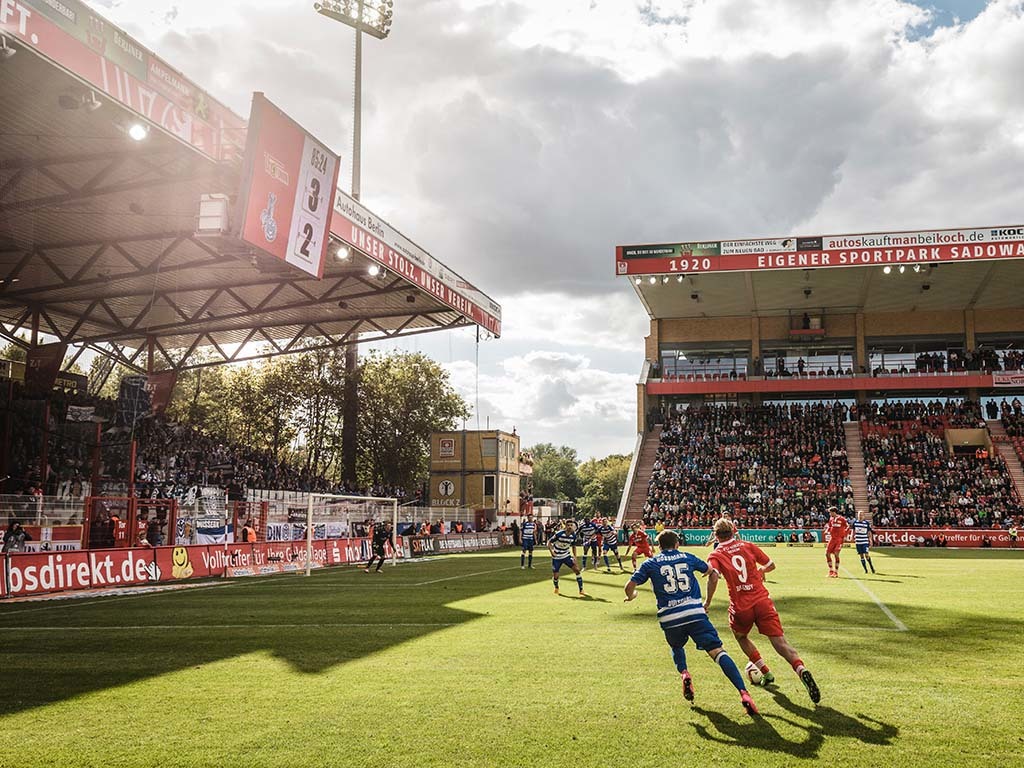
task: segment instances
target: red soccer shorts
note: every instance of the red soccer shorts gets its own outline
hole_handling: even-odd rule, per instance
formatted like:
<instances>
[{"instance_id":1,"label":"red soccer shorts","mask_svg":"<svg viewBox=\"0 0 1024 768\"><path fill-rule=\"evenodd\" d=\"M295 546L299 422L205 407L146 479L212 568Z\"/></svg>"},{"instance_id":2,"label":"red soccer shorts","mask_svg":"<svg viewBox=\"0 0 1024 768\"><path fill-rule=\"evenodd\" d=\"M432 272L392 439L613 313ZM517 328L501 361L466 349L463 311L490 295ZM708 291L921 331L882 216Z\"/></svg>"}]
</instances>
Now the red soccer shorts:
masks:
<instances>
[{"instance_id":1,"label":"red soccer shorts","mask_svg":"<svg viewBox=\"0 0 1024 768\"><path fill-rule=\"evenodd\" d=\"M645 548L639 547L635 549L635 554L639 555L643 555L649 558L653 557L653 552L649 547Z\"/></svg>"},{"instance_id":2,"label":"red soccer shorts","mask_svg":"<svg viewBox=\"0 0 1024 768\"><path fill-rule=\"evenodd\" d=\"M831 540L827 546L826 554L839 554L842 547L843 542L839 541L833 544Z\"/></svg>"},{"instance_id":3,"label":"red soccer shorts","mask_svg":"<svg viewBox=\"0 0 1024 768\"><path fill-rule=\"evenodd\" d=\"M737 634L747 636L755 624L759 633L767 637L781 637L784 633L779 616L771 599L763 599L740 611L736 611L731 603L729 609L729 620L730 628Z\"/></svg>"}]
</instances>

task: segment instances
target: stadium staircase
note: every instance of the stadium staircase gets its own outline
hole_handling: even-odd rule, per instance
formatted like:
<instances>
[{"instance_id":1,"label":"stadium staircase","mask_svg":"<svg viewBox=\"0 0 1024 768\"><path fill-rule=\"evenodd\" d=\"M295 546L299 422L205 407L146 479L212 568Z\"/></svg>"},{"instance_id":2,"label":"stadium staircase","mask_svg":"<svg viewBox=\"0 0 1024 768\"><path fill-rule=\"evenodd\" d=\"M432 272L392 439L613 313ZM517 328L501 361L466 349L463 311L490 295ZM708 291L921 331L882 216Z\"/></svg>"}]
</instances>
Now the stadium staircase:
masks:
<instances>
[{"instance_id":1,"label":"stadium staircase","mask_svg":"<svg viewBox=\"0 0 1024 768\"><path fill-rule=\"evenodd\" d=\"M629 498L623 521L627 523L638 521L642 519L643 510L646 503L650 480L659 445L662 432L662 425L656 426L644 436L632 485L629 491Z\"/></svg>"},{"instance_id":2,"label":"stadium staircase","mask_svg":"<svg viewBox=\"0 0 1024 768\"><path fill-rule=\"evenodd\" d=\"M1004 460L1013 483L1020 499L1024 499L1024 472L1018 452L1000 420L986 420L986 425L994 448Z\"/></svg>"},{"instance_id":3,"label":"stadium staircase","mask_svg":"<svg viewBox=\"0 0 1024 768\"><path fill-rule=\"evenodd\" d=\"M854 499L855 508L858 513L869 511L869 501L867 489L866 471L864 461L860 427L860 423L856 421L844 422L845 439L850 478Z\"/></svg>"}]
</instances>

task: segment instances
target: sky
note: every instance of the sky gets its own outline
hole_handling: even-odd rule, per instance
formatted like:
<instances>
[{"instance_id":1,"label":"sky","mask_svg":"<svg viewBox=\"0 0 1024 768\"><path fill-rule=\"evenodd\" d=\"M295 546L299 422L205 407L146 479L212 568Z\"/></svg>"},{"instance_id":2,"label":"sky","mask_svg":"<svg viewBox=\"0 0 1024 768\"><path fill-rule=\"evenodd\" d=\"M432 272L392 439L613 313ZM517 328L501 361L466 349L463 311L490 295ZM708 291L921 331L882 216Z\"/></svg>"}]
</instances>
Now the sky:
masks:
<instances>
[{"instance_id":1,"label":"sky","mask_svg":"<svg viewBox=\"0 0 1024 768\"><path fill-rule=\"evenodd\" d=\"M583 459L631 451L636 440L635 399L649 319L626 280L614 277L615 244L1018 223L1021 218L1024 166L1024 0L448 0L395 0L393 30L387 41L364 40L362 202L503 304L503 337L477 342L471 330L437 334L392 343L392 348L424 352L446 367L484 425L518 431L526 445L541 442L572 445ZM353 32L316 14L307 0L88 0L95 7L245 117L252 91L260 90L343 156L342 187L348 190L351 149Z\"/></svg>"}]
</instances>

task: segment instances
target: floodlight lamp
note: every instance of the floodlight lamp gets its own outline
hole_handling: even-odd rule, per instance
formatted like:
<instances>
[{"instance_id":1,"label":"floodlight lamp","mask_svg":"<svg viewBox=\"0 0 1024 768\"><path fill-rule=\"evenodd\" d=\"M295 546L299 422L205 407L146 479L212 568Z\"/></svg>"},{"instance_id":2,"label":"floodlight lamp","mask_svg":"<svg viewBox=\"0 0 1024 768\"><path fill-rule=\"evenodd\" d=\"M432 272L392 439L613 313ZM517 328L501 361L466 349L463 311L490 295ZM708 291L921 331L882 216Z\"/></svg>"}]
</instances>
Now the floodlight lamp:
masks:
<instances>
[{"instance_id":1,"label":"floodlight lamp","mask_svg":"<svg viewBox=\"0 0 1024 768\"><path fill-rule=\"evenodd\" d=\"M97 97L95 91L90 91L88 95L83 98L83 105L87 111L92 112L97 110L102 106L102 102Z\"/></svg>"},{"instance_id":2,"label":"floodlight lamp","mask_svg":"<svg viewBox=\"0 0 1024 768\"><path fill-rule=\"evenodd\" d=\"M7 60L13 57L17 53L17 49L8 45L7 37L0 35L0 60Z\"/></svg>"},{"instance_id":3,"label":"floodlight lamp","mask_svg":"<svg viewBox=\"0 0 1024 768\"><path fill-rule=\"evenodd\" d=\"M900 265L899 268L899 273L901 274L905 273L905 267L904 265Z\"/></svg>"},{"instance_id":4,"label":"floodlight lamp","mask_svg":"<svg viewBox=\"0 0 1024 768\"><path fill-rule=\"evenodd\" d=\"M342 260L348 260L351 256L351 252L348 246L342 245L338 247L336 254L337 259Z\"/></svg>"},{"instance_id":5,"label":"floodlight lamp","mask_svg":"<svg viewBox=\"0 0 1024 768\"><path fill-rule=\"evenodd\" d=\"M635 282L636 285L640 285L642 282L642 278L640 277L636 277L634 282Z\"/></svg>"},{"instance_id":6,"label":"floodlight lamp","mask_svg":"<svg viewBox=\"0 0 1024 768\"><path fill-rule=\"evenodd\" d=\"M662 277L662 284L666 284L668 283L670 278L667 275Z\"/></svg>"},{"instance_id":7,"label":"floodlight lamp","mask_svg":"<svg viewBox=\"0 0 1024 768\"><path fill-rule=\"evenodd\" d=\"M656 284L657 280L657 278L653 275L649 277L649 283L653 285L654 284Z\"/></svg>"},{"instance_id":8,"label":"floodlight lamp","mask_svg":"<svg viewBox=\"0 0 1024 768\"><path fill-rule=\"evenodd\" d=\"M130 125L127 130L127 134L133 141L142 141L147 138L150 129L145 125L136 121Z\"/></svg>"},{"instance_id":9,"label":"floodlight lamp","mask_svg":"<svg viewBox=\"0 0 1024 768\"><path fill-rule=\"evenodd\" d=\"M891 266L887 265L883 267L883 273L887 275L891 273L892 269Z\"/></svg>"},{"instance_id":10,"label":"floodlight lamp","mask_svg":"<svg viewBox=\"0 0 1024 768\"><path fill-rule=\"evenodd\" d=\"M368 274L373 277L375 277L379 275L381 271L380 265L375 264L371 264L368 268Z\"/></svg>"},{"instance_id":11,"label":"floodlight lamp","mask_svg":"<svg viewBox=\"0 0 1024 768\"><path fill-rule=\"evenodd\" d=\"M684 281L685 277L685 275L678 275L677 278L676 277L678 283L682 283Z\"/></svg>"}]
</instances>

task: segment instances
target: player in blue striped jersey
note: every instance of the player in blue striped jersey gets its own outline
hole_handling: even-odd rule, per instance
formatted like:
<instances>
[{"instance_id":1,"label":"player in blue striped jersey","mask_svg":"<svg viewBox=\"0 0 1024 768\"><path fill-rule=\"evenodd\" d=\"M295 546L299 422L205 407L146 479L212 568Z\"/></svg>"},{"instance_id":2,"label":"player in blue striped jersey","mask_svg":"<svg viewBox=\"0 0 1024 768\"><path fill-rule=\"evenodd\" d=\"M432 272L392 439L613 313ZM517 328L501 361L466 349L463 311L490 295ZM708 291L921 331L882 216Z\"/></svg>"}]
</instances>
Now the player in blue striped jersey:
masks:
<instances>
[{"instance_id":1,"label":"player in blue striped jersey","mask_svg":"<svg viewBox=\"0 0 1024 768\"><path fill-rule=\"evenodd\" d=\"M582 569L586 571L588 552L592 552L594 569L598 569L598 553L600 541L600 536L598 530L599 527L595 521L591 519L585 519L578 529L577 533L578 537L582 542L583 551L582 560Z\"/></svg>"},{"instance_id":2,"label":"player in blue striped jersey","mask_svg":"<svg viewBox=\"0 0 1024 768\"><path fill-rule=\"evenodd\" d=\"M527 513L521 527L521 542L522 546L521 559L521 569L527 568L527 554L528 556L528 568L533 569L532 561L534 548L536 541L538 523L533 520L532 513Z\"/></svg>"},{"instance_id":3,"label":"player in blue striped jersey","mask_svg":"<svg viewBox=\"0 0 1024 768\"><path fill-rule=\"evenodd\" d=\"M609 551L615 554L621 572L625 570L618 552L618 532L614 526L608 523L605 518L600 518L598 532L602 540L603 548L603 558L607 573L611 573L609 557Z\"/></svg>"},{"instance_id":4,"label":"player in blue striped jersey","mask_svg":"<svg viewBox=\"0 0 1024 768\"><path fill-rule=\"evenodd\" d=\"M556 532L548 539L548 547L551 554L554 590L555 594L559 594L559 571L563 565L567 566L575 573L580 597L586 597L580 569L577 565L572 554L576 539L575 524L572 520L564 520L563 529Z\"/></svg>"},{"instance_id":5,"label":"player in blue striped jersey","mask_svg":"<svg viewBox=\"0 0 1024 768\"><path fill-rule=\"evenodd\" d=\"M870 555L871 536L873 531L870 519L870 515L861 514L858 518L852 525L854 533L854 540L857 554L859 555L861 563L865 573L867 573L869 565L872 574L876 573Z\"/></svg>"},{"instance_id":6,"label":"player in blue striped jersey","mask_svg":"<svg viewBox=\"0 0 1024 768\"><path fill-rule=\"evenodd\" d=\"M687 668L684 646L691 637L697 649L706 651L740 693L742 704L750 716L757 714L757 709L745 685L743 677L735 663L724 650L722 643L705 610L697 577L708 572L708 564L692 554L678 551L679 537L675 531L665 530L658 535L659 555L644 561L625 586L626 603L636 598L638 585L650 580L657 600L659 622L672 651L672 656L681 677L684 698L692 702L694 697L692 678Z\"/></svg>"}]
</instances>

